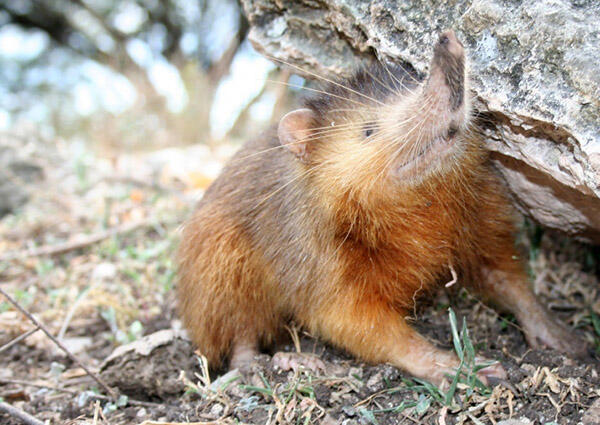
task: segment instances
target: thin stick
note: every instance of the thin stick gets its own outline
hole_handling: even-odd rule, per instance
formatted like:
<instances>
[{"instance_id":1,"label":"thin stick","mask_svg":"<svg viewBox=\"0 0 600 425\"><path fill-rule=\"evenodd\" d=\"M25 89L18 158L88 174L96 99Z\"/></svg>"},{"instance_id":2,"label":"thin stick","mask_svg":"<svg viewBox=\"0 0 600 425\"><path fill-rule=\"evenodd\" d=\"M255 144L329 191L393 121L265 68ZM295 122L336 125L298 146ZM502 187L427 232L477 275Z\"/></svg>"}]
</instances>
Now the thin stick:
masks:
<instances>
[{"instance_id":1,"label":"thin stick","mask_svg":"<svg viewBox=\"0 0 600 425\"><path fill-rule=\"evenodd\" d=\"M103 388L105 389L108 394L116 400L118 397L117 393L106 384L100 377L93 373L59 341L45 328L43 324L36 319L33 315L26 310L15 300L3 290L0 285L0 293L16 308L28 318L31 322L42 330L69 358L80 367Z\"/></svg>"},{"instance_id":2,"label":"thin stick","mask_svg":"<svg viewBox=\"0 0 600 425\"><path fill-rule=\"evenodd\" d=\"M156 182L149 182L125 175L118 176L104 176L95 183L99 183L103 181L106 181L114 183L118 183L129 184L134 186L147 188L162 192L170 193L174 193L179 192L178 190L173 188L162 185Z\"/></svg>"},{"instance_id":3,"label":"thin stick","mask_svg":"<svg viewBox=\"0 0 600 425\"><path fill-rule=\"evenodd\" d=\"M49 256L63 253L83 248L120 234L127 233L142 227L152 225L154 221L140 221L138 222L128 223L100 232L91 235L82 239L73 241L68 241L64 243L36 248L19 252L10 252L4 255L0 256L0 261L9 261L17 259L24 259L29 257L44 256Z\"/></svg>"},{"instance_id":4,"label":"thin stick","mask_svg":"<svg viewBox=\"0 0 600 425\"><path fill-rule=\"evenodd\" d=\"M286 330L289 332L296 350L299 353L301 353L301 348L300 339L298 334L298 330L295 324L290 327L291 326L285 326Z\"/></svg>"},{"instance_id":5,"label":"thin stick","mask_svg":"<svg viewBox=\"0 0 600 425\"><path fill-rule=\"evenodd\" d=\"M23 422L28 425L44 425L44 422L39 420L25 412L11 405L4 402L0 402L0 410L5 412L14 417L17 418Z\"/></svg>"},{"instance_id":6,"label":"thin stick","mask_svg":"<svg viewBox=\"0 0 600 425\"><path fill-rule=\"evenodd\" d=\"M63 340L68 327L73 316L75 312L81 303L90 292L96 287L97 283L94 283L80 294L79 296L73 304L66 316L61 327L57 336L57 340Z\"/></svg>"},{"instance_id":7,"label":"thin stick","mask_svg":"<svg viewBox=\"0 0 600 425\"><path fill-rule=\"evenodd\" d=\"M40 330L40 327L35 327L13 339L0 347L0 353L1 353L9 348L15 344L25 339L32 334Z\"/></svg>"},{"instance_id":8,"label":"thin stick","mask_svg":"<svg viewBox=\"0 0 600 425\"><path fill-rule=\"evenodd\" d=\"M99 409L100 411L100 402L97 400L95 403L94 415L93 420L93 425L95 425L97 424Z\"/></svg>"},{"instance_id":9,"label":"thin stick","mask_svg":"<svg viewBox=\"0 0 600 425\"><path fill-rule=\"evenodd\" d=\"M146 420L139 425L226 425L233 422L226 422L220 419L218 420L206 422L164 422L150 421Z\"/></svg>"},{"instance_id":10,"label":"thin stick","mask_svg":"<svg viewBox=\"0 0 600 425\"><path fill-rule=\"evenodd\" d=\"M71 390L64 388L43 384L36 383L23 380L13 379L6 379L0 378L0 383L5 384L12 384L47 389L68 394L77 395L81 394L81 392ZM148 402L127 398L127 404L131 405L149 407L172 406L168 404ZM88 394L89 399L105 401L115 401L111 398L100 394Z\"/></svg>"}]
</instances>

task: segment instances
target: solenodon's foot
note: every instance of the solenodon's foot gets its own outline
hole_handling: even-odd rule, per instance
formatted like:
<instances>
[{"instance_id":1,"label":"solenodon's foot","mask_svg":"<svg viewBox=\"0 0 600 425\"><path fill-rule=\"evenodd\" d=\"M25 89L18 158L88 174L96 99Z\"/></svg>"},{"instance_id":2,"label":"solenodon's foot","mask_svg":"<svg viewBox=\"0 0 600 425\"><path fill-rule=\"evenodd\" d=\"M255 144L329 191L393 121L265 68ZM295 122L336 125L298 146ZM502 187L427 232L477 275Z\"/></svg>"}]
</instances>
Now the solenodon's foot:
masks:
<instances>
[{"instance_id":1,"label":"solenodon's foot","mask_svg":"<svg viewBox=\"0 0 600 425\"><path fill-rule=\"evenodd\" d=\"M286 352L276 352L273 357L273 364L284 371L292 370L297 372L301 367L314 373L325 372L326 368L325 363L320 358L313 354L306 353Z\"/></svg>"},{"instance_id":2,"label":"solenodon's foot","mask_svg":"<svg viewBox=\"0 0 600 425\"><path fill-rule=\"evenodd\" d=\"M258 352L256 345L244 343L237 343L234 347L231 357L230 364L230 370L237 369L243 370L250 365L253 361Z\"/></svg>"},{"instance_id":3,"label":"solenodon's foot","mask_svg":"<svg viewBox=\"0 0 600 425\"><path fill-rule=\"evenodd\" d=\"M588 354L589 350L587 343L577 336L572 329L569 328L559 320L552 317L547 311L537 312L538 313L528 312L522 314L518 318L524 329L524 333L528 343L533 348L540 348L544 347L551 348L567 355L573 358L580 358L584 357Z\"/></svg>"}]
</instances>

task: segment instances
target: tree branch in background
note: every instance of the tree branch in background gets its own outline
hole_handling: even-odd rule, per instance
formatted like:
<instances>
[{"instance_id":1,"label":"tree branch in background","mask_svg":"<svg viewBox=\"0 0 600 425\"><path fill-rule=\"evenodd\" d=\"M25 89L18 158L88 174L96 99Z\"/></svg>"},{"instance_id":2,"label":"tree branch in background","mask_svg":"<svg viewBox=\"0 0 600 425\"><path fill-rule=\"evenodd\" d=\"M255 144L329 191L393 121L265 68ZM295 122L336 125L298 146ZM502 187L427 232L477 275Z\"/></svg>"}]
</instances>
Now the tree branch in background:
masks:
<instances>
[{"instance_id":1,"label":"tree branch in background","mask_svg":"<svg viewBox=\"0 0 600 425\"><path fill-rule=\"evenodd\" d=\"M93 244L97 243L114 236L130 232L141 227L154 225L156 221L138 221L120 225L98 233L92 234L84 238L77 240L69 241L59 244L41 247L20 252L9 252L0 257L0 261L9 261L17 259L22 259L30 257L41 256L55 255L83 248Z\"/></svg>"},{"instance_id":2,"label":"tree branch in background","mask_svg":"<svg viewBox=\"0 0 600 425\"><path fill-rule=\"evenodd\" d=\"M9 15L11 22L26 29L36 29L46 33L55 44L68 49L82 57L95 60L117 72L122 73L127 70L137 70L136 78L144 78L147 87L153 87L147 75L146 70L142 68L130 57L125 48L125 43L132 37L136 37L137 33L128 36L117 29L109 23L108 19L81 0L73 0L72 5L86 11L100 25L107 35L111 37L116 44L115 52L107 53L100 49L85 31L81 30L75 26L68 16L69 11L57 11L50 2L40 1L26 13L20 13L4 3L0 3L0 11L4 11ZM176 31L178 35L172 36L178 39L174 42L177 47L183 29L170 22L167 31ZM164 25L169 20L163 16L160 22ZM73 43L73 37L77 37L77 43Z\"/></svg>"},{"instance_id":3,"label":"tree branch in background","mask_svg":"<svg viewBox=\"0 0 600 425\"><path fill-rule=\"evenodd\" d=\"M158 22L164 26L167 31L167 39L161 53L167 58L174 58L179 52L180 47L179 42L183 34L183 28L171 19L171 12L174 8L174 6L170 4L170 0L160 0L162 14L156 14L153 10L149 10L150 19L154 22Z\"/></svg>"},{"instance_id":4,"label":"tree branch in background","mask_svg":"<svg viewBox=\"0 0 600 425\"><path fill-rule=\"evenodd\" d=\"M246 37L249 30L249 25L247 20L241 12L239 15L238 27L237 32L224 52L219 59L208 68L208 75L211 83L216 86L224 76L228 74L231 64L239 48Z\"/></svg>"},{"instance_id":5,"label":"tree branch in background","mask_svg":"<svg viewBox=\"0 0 600 425\"><path fill-rule=\"evenodd\" d=\"M117 41L122 44L126 40L127 36L112 26L108 24L107 19L83 1L81 0L72 0L72 2L76 4L81 8L85 10L92 16L93 16L98 23L111 37Z\"/></svg>"},{"instance_id":6,"label":"tree branch in background","mask_svg":"<svg viewBox=\"0 0 600 425\"><path fill-rule=\"evenodd\" d=\"M276 100L271 117L269 121L271 124L280 118L281 112L287 105L287 83L291 74L289 69L285 68L280 70L276 69L271 71L267 77L265 83L259 93L252 98L241 111L232 126L227 133L224 139L228 139L241 136L244 132L245 128L250 120L250 109L263 97L266 92L274 91ZM274 82L276 87L271 86Z\"/></svg>"},{"instance_id":7,"label":"tree branch in background","mask_svg":"<svg viewBox=\"0 0 600 425\"><path fill-rule=\"evenodd\" d=\"M275 88L275 96L276 100L273 108L270 120L271 123L278 121L286 110L288 105L289 99L288 83L291 75L290 69L286 67L282 69L278 79L279 84Z\"/></svg>"},{"instance_id":8,"label":"tree branch in background","mask_svg":"<svg viewBox=\"0 0 600 425\"><path fill-rule=\"evenodd\" d=\"M0 10L5 12L9 15L12 22L26 29L36 29L46 33L55 44L68 49L80 56L87 58L96 60L110 67L118 72L122 72L123 65L139 69L139 66L125 54L119 54L117 59L114 55L108 54L99 49L87 34L75 28L66 16L54 10L44 2L37 2L30 13L26 14L20 14L3 4L0 4ZM78 47L73 44L72 37L77 37L78 41L83 43L83 47ZM119 50L124 53L122 46Z\"/></svg>"},{"instance_id":9,"label":"tree branch in background","mask_svg":"<svg viewBox=\"0 0 600 425\"><path fill-rule=\"evenodd\" d=\"M166 133L172 134L169 140L181 140L185 142L206 141L210 144L210 115L218 86L226 76L249 31L249 25L238 0L197 0L191 15L185 14L191 9L176 0L159 0L151 2L136 0L127 3L135 9L134 25L121 27L115 17L127 18L131 10L121 7L125 2L92 2L88 0L37 0L33 8L20 8L17 2L0 0L0 9L8 18L8 22L25 30L36 30L46 35L50 43L36 60L36 67L77 68L81 58L91 60L125 77L134 87L137 95L123 115L130 120L127 126L115 126L106 131L95 131L96 127L104 129L104 122L112 119L108 106L96 102L95 109L100 113L82 117L82 129L75 129L67 115L80 112L67 108L51 108L52 125L58 132L80 132L92 140L124 142L123 134L131 138L134 144L143 144L148 140L128 129L136 125L141 125L151 116L165 132L156 132L156 139L167 144ZM182 110L174 113L168 109L170 97L165 92L167 85L163 84L166 68L157 67L165 60L177 69L185 87L188 101ZM79 92L69 91L69 85L75 81L66 81L64 86L56 87L50 82L48 92L59 92L52 101L62 103ZM149 62L141 64L128 48L133 41L144 44L139 53ZM182 50L181 42L184 34L194 34L197 38L197 46ZM11 83L17 93L28 90L27 84L15 78ZM218 30L227 38L223 39L219 36L218 51L215 52L212 34ZM66 57L48 54L61 49ZM43 87L34 86L35 90L42 92ZM32 95L30 103L39 100ZM86 84L97 85L91 79ZM227 19L221 21L225 11ZM26 68L28 64L23 63L20 68ZM75 76L85 80L87 76Z\"/></svg>"},{"instance_id":10,"label":"tree branch in background","mask_svg":"<svg viewBox=\"0 0 600 425\"><path fill-rule=\"evenodd\" d=\"M40 2L26 14L20 14L4 4L0 4L0 10L6 12L13 23L27 29L37 29L46 33L53 41L62 46L67 47L80 54L85 55L95 54L97 49L92 45L88 46L89 52L84 52L83 50L74 48L69 42L70 37L75 31L65 16L45 6L44 2Z\"/></svg>"},{"instance_id":11,"label":"tree branch in background","mask_svg":"<svg viewBox=\"0 0 600 425\"><path fill-rule=\"evenodd\" d=\"M267 83L265 83L261 89L243 108L238 115L235 121L224 137L225 141L234 137L235 137L242 132L248 121L249 117L249 112L253 105L255 105L263 96L267 90Z\"/></svg>"}]
</instances>

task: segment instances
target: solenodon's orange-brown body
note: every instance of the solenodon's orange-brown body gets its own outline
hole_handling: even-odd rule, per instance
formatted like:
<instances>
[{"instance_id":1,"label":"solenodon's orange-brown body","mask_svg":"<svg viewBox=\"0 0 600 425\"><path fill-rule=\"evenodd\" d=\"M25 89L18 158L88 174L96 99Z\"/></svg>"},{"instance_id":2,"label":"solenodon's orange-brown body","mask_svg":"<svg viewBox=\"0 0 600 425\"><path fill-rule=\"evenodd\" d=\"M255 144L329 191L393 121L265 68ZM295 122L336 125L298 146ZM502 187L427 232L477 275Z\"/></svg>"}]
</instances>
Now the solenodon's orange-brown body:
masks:
<instances>
[{"instance_id":1,"label":"solenodon's orange-brown body","mask_svg":"<svg viewBox=\"0 0 600 425\"><path fill-rule=\"evenodd\" d=\"M207 191L184 229L179 255L179 297L181 316L194 342L212 365L222 365L228 358L235 367L250 361L261 345L270 343L290 318L322 338L364 360L375 363L388 362L416 376L438 383L459 364L454 354L435 348L404 321L419 296L451 279L451 270L458 272L459 282L470 285L491 301L516 315L531 346L544 345L577 355L564 326L557 323L535 299L514 246L512 212L502 186L487 164L487 157L478 140L469 133L470 107L464 48L451 30L442 34L436 44L428 78L421 81L415 73L402 67L381 65L359 71L351 80L332 84L319 96L305 100L305 106L284 116L277 127L243 146ZM498 365L479 371L480 378L502 377L505 371Z\"/></svg>"}]
</instances>

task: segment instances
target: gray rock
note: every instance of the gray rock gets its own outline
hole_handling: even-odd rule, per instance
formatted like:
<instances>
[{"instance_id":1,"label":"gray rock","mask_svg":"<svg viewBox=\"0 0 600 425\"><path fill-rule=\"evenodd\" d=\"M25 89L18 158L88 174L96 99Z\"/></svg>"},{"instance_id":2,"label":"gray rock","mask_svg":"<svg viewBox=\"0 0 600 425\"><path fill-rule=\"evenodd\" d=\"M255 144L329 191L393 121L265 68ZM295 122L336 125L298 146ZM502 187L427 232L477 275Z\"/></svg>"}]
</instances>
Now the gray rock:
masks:
<instances>
[{"instance_id":1,"label":"gray rock","mask_svg":"<svg viewBox=\"0 0 600 425\"><path fill-rule=\"evenodd\" d=\"M28 185L41 179L43 175L42 168L21 155L14 147L0 144L0 217L13 212L27 201L29 197L28 190Z\"/></svg>"},{"instance_id":2,"label":"gray rock","mask_svg":"<svg viewBox=\"0 0 600 425\"><path fill-rule=\"evenodd\" d=\"M582 420L583 425L594 425L600 423L600 399L596 399L589 408L583 415Z\"/></svg>"},{"instance_id":3,"label":"gray rock","mask_svg":"<svg viewBox=\"0 0 600 425\"><path fill-rule=\"evenodd\" d=\"M594 0L535 0L523 1L501 0L458 0L453 2L382 0L335 0L324 2L313 0L242 0L251 25L249 37L255 48L268 55L327 77L347 76L358 63L373 61L376 57L409 63L422 72L426 72L435 39L442 29L454 28L469 51L475 105L491 125L485 130L487 147L495 153L495 161L508 184L520 209L546 226L562 230L581 238L600 242L600 24L600 3Z\"/></svg>"},{"instance_id":4,"label":"gray rock","mask_svg":"<svg viewBox=\"0 0 600 425\"><path fill-rule=\"evenodd\" d=\"M525 418L521 418L519 419L510 419L501 421L496 424L498 425L531 425L532 423L529 419Z\"/></svg>"}]
</instances>

